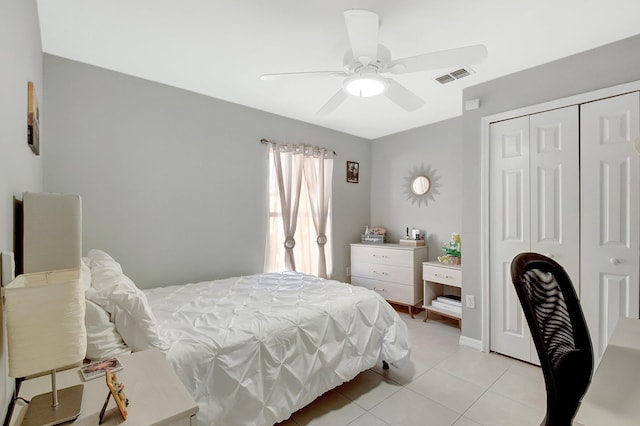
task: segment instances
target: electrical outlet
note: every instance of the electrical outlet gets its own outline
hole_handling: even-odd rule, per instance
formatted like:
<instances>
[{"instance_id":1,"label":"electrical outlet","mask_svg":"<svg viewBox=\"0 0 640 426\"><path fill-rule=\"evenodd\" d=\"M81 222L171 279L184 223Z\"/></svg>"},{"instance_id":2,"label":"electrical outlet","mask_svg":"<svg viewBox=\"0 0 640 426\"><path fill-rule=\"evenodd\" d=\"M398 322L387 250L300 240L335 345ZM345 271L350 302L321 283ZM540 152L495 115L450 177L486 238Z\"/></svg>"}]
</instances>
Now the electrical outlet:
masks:
<instances>
[{"instance_id":1,"label":"electrical outlet","mask_svg":"<svg viewBox=\"0 0 640 426\"><path fill-rule=\"evenodd\" d=\"M346 276L350 276L351 272L351 269L348 265L346 268Z\"/></svg>"},{"instance_id":2,"label":"electrical outlet","mask_svg":"<svg viewBox=\"0 0 640 426\"><path fill-rule=\"evenodd\" d=\"M476 308L475 307L475 296L471 295L466 295L466 307L472 309Z\"/></svg>"}]
</instances>

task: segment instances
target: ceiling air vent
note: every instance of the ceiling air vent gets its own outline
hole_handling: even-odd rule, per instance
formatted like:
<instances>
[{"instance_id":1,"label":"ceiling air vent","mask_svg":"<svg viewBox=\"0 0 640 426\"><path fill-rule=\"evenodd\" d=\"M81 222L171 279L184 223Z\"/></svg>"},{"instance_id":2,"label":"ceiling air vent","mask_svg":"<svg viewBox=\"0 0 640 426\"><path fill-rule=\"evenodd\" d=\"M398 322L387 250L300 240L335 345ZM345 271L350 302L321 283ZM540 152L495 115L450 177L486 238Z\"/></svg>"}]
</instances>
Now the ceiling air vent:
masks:
<instances>
[{"instance_id":1,"label":"ceiling air vent","mask_svg":"<svg viewBox=\"0 0 640 426\"><path fill-rule=\"evenodd\" d=\"M442 84L445 84L459 79L470 75L474 72L471 68L465 67L467 68L462 68L451 72L447 74L437 77L435 80Z\"/></svg>"},{"instance_id":2,"label":"ceiling air vent","mask_svg":"<svg viewBox=\"0 0 640 426\"><path fill-rule=\"evenodd\" d=\"M455 79L455 78L448 74L446 74L442 76L436 78L436 80L442 84L448 83L456 80Z\"/></svg>"}]
</instances>

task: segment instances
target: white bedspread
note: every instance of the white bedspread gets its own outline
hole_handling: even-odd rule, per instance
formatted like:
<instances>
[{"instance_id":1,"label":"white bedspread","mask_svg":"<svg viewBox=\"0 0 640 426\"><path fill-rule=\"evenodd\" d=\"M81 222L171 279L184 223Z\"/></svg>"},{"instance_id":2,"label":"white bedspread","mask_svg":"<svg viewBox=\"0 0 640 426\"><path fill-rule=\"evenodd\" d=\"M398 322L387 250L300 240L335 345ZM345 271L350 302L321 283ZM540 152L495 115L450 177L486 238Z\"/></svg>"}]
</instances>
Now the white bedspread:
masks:
<instances>
[{"instance_id":1,"label":"white bedspread","mask_svg":"<svg viewBox=\"0 0 640 426\"><path fill-rule=\"evenodd\" d=\"M383 359L400 367L409 356L408 334L406 326L393 309L376 293L360 287L292 272L279 274L265 274L145 290L150 305L156 317L160 334L170 345L166 356L199 405L198 421L199 425L268 425L284 420L325 392L354 377Z\"/></svg>"}]
</instances>

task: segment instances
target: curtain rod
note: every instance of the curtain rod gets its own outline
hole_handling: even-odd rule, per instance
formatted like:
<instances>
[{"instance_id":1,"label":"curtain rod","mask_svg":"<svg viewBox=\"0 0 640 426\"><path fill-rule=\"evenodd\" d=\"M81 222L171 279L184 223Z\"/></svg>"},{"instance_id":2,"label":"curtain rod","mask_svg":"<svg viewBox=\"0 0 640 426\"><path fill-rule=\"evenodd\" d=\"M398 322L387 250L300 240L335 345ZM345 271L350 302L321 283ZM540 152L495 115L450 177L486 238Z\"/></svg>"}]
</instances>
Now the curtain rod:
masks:
<instances>
[{"instance_id":1,"label":"curtain rod","mask_svg":"<svg viewBox=\"0 0 640 426\"><path fill-rule=\"evenodd\" d=\"M264 138L261 138L260 141L260 143L266 145L270 144L274 144L277 143ZM335 151L331 150L330 152L332 152L335 157L337 155ZM321 148L314 147L312 148L319 149ZM327 151L329 151L328 149Z\"/></svg>"}]
</instances>

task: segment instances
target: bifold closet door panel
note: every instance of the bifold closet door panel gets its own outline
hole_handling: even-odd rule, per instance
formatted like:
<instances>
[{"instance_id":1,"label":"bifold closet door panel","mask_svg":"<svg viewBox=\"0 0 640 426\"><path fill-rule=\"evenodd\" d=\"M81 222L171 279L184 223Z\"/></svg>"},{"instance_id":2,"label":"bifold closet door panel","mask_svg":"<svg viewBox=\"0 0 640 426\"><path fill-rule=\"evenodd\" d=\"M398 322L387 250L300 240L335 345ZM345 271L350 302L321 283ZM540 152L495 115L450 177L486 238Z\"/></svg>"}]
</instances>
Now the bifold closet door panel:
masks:
<instances>
[{"instance_id":1,"label":"bifold closet door panel","mask_svg":"<svg viewBox=\"0 0 640 426\"><path fill-rule=\"evenodd\" d=\"M531 360L531 336L511 280L510 267L511 261L518 253L530 250L530 204L529 163L529 117L521 117L491 124L490 155L490 312L491 322L490 348L494 351L526 361Z\"/></svg>"},{"instance_id":2,"label":"bifold closet door panel","mask_svg":"<svg viewBox=\"0 0 640 426\"><path fill-rule=\"evenodd\" d=\"M634 143L639 136L640 116L640 95L636 92L581 105L581 283L580 300L590 332L597 366L619 317L639 317L639 261L640 251L639 228L640 215L639 200L640 183L639 166L640 158L634 147Z\"/></svg>"},{"instance_id":3,"label":"bifold closet door panel","mask_svg":"<svg viewBox=\"0 0 640 426\"><path fill-rule=\"evenodd\" d=\"M530 177L532 199L531 204L531 251L540 253L557 261L567 271L579 295L580 252L580 226L579 217L580 213L579 182L579 110L577 105L536 114L530 116Z\"/></svg>"},{"instance_id":4,"label":"bifold closet door panel","mask_svg":"<svg viewBox=\"0 0 640 426\"><path fill-rule=\"evenodd\" d=\"M539 252L555 259L564 266L574 280L574 284L579 283L579 143L578 106L572 106L491 124L491 158L490 187L491 219L490 256L491 350L536 364L540 364L522 309L512 284L510 269L511 261L518 253L530 251Z\"/></svg>"}]
</instances>

